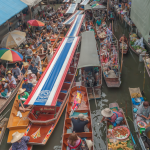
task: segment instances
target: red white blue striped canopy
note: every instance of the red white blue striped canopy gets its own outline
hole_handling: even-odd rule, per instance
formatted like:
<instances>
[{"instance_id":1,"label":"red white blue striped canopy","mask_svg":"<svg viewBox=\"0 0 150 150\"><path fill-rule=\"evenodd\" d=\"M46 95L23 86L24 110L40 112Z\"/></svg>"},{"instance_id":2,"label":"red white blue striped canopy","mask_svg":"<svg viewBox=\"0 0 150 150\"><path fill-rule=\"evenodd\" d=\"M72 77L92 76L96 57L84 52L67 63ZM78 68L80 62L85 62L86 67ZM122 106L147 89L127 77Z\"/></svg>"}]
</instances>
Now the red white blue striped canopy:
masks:
<instances>
[{"instance_id":1,"label":"red white blue striped canopy","mask_svg":"<svg viewBox=\"0 0 150 150\"><path fill-rule=\"evenodd\" d=\"M52 58L43 74L28 98L25 103L25 104L30 105L34 105L51 106L55 106L60 92L66 76L70 65L77 46L79 41L80 37L68 37L63 39L59 47Z\"/></svg>"},{"instance_id":2,"label":"red white blue striped canopy","mask_svg":"<svg viewBox=\"0 0 150 150\"><path fill-rule=\"evenodd\" d=\"M66 36L71 37L78 36L78 35L80 31L81 26L84 19L85 15L79 14L81 15L76 15L76 16L68 32L67 32Z\"/></svg>"},{"instance_id":3,"label":"red white blue striped canopy","mask_svg":"<svg viewBox=\"0 0 150 150\"><path fill-rule=\"evenodd\" d=\"M69 17L64 23L63 21L63 24L68 25L70 25L73 21L75 19L76 15L81 14L84 12L81 10L76 10L76 12Z\"/></svg>"},{"instance_id":4,"label":"red white blue striped canopy","mask_svg":"<svg viewBox=\"0 0 150 150\"><path fill-rule=\"evenodd\" d=\"M76 9L78 4L73 3L71 4L70 5L67 10L66 13L67 14L73 14L74 13Z\"/></svg>"},{"instance_id":5,"label":"red white blue striped canopy","mask_svg":"<svg viewBox=\"0 0 150 150\"><path fill-rule=\"evenodd\" d=\"M90 0L85 0L81 2L80 5L87 5L88 4Z\"/></svg>"}]
</instances>

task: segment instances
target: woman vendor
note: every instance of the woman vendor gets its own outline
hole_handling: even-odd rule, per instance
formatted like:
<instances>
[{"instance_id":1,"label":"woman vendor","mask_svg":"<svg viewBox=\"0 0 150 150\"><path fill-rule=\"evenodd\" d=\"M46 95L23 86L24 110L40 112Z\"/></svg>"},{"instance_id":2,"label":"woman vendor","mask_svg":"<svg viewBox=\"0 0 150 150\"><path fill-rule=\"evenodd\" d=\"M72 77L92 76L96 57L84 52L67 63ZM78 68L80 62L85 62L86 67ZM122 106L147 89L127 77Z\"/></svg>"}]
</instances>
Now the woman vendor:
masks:
<instances>
[{"instance_id":1,"label":"woman vendor","mask_svg":"<svg viewBox=\"0 0 150 150\"><path fill-rule=\"evenodd\" d=\"M139 107L137 113L137 121L143 120L145 122L149 123L150 117L150 109L149 102L148 101L144 101Z\"/></svg>"},{"instance_id":2,"label":"woman vendor","mask_svg":"<svg viewBox=\"0 0 150 150\"><path fill-rule=\"evenodd\" d=\"M123 120L123 114L122 113L117 111L112 111L110 108L106 108L102 110L101 113L103 116L103 117L100 123L102 123L104 121L108 121L112 123L113 125L114 126L119 125Z\"/></svg>"}]
</instances>

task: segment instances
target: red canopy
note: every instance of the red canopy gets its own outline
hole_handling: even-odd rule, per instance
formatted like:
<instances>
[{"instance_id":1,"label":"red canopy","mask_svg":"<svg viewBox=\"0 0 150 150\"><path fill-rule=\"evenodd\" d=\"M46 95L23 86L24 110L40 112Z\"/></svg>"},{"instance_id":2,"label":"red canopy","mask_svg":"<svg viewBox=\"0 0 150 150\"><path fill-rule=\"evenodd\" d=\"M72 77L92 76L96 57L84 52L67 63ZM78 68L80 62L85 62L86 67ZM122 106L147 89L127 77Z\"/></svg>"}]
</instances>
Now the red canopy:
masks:
<instances>
[{"instance_id":1,"label":"red canopy","mask_svg":"<svg viewBox=\"0 0 150 150\"><path fill-rule=\"evenodd\" d=\"M43 22L36 20L29 20L28 23L32 26L44 26L45 24Z\"/></svg>"}]
</instances>

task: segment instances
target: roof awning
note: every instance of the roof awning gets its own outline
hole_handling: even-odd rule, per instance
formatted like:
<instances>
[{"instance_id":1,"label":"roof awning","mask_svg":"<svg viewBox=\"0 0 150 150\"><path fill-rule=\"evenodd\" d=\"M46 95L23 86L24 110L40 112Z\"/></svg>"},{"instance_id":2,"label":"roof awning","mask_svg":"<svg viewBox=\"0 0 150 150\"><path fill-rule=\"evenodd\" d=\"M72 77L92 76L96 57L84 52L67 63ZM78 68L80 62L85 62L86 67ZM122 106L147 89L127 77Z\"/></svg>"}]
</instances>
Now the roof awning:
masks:
<instances>
[{"instance_id":1,"label":"roof awning","mask_svg":"<svg viewBox=\"0 0 150 150\"><path fill-rule=\"evenodd\" d=\"M94 9L106 9L106 6L100 4L98 5L97 5L91 8Z\"/></svg>"},{"instance_id":2,"label":"roof awning","mask_svg":"<svg viewBox=\"0 0 150 150\"><path fill-rule=\"evenodd\" d=\"M62 2L69 2L71 0L65 0Z\"/></svg>"},{"instance_id":3,"label":"roof awning","mask_svg":"<svg viewBox=\"0 0 150 150\"><path fill-rule=\"evenodd\" d=\"M29 6L32 7L36 5L37 4L43 0L20 0Z\"/></svg>"},{"instance_id":4,"label":"roof awning","mask_svg":"<svg viewBox=\"0 0 150 150\"><path fill-rule=\"evenodd\" d=\"M78 64L78 68L80 68L92 66L100 66L100 62L98 56L97 50L95 37L94 32L95 31L87 31L82 33L81 47L80 56Z\"/></svg>"},{"instance_id":5,"label":"roof awning","mask_svg":"<svg viewBox=\"0 0 150 150\"><path fill-rule=\"evenodd\" d=\"M84 6L84 10L91 10L91 6L88 4Z\"/></svg>"},{"instance_id":6,"label":"roof awning","mask_svg":"<svg viewBox=\"0 0 150 150\"><path fill-rule=\"evenodd\" d=\"M12 17L17 14L25 8L27 7L27 5L21 1L19 0L14 0L16 1L12 0L0 0L0 25L1 25L6 22L6 21Z\"/></svg>"},{"instance_id":7,"label":"roof awning","mask_svg":"<svg viewBox=\"0 0 150 150\"><path fill-rule=\"evenodd\" d=\"M90 0L84 0L79 4L82 5L87 5L88 4Z\"/></svg>"},{"instance_id":8,"label":"roof awning","mask_svg":"<svg viewBox=\"0 0 150 150\"><path fill-rule=\"evenodd\" d=\"M46 69L39 80L35 87L26 101L25 104L32 105L52 106L55 106L57 102L57 100L63 84L69 68L73 57L80 38L81 37L66 37L68 38L64 38L61 43L60 46L55 53L55 54L49 63Z\"/></svg>"},{"instance_id":9,"label":"roof awning","mask_svg":"<svg viewBox=\"0 0 150 150\"><path fill-rule=\"evenodd\" d=\"M74 3L70 4L70 5L67 10L66 13L67 14L73 14L75 11L77 7L77 4L72 4Z\"/></svg>"},{"instance_id":10,"label":"roof awning","mask_svg":"<svg viewBox=\"0 0 150 150\"><path fill-rule=\"evenodd\" d=\"M81 0L74 0L74 3L81 3Z\"/></svg>"},{"instance_id":11,"label":"roof awning","mask_svg":"<svg viewBox=\"0 0 150 150\"><path fill-rule=\"evenodd\" d=\"M81 26L84 19L85 15L79 14L81 15L76 15L76 16L68 32L67 32L66 36L71 37L78 36L78 35L80 31Z\"/></svg>"},{"instance_id":12,"label":"roof awning","mask_svg":"<svg viewBox=\"0 0 150 150\"><path fill-rule=\"evenodd\" d=\"M84 12L80 10L76 10L76 12L69 17L64 23L63 21L63 24L68 25L70 25L73 21L76 16L77 15L82 13Z\"/></svg>"}]
</instances>

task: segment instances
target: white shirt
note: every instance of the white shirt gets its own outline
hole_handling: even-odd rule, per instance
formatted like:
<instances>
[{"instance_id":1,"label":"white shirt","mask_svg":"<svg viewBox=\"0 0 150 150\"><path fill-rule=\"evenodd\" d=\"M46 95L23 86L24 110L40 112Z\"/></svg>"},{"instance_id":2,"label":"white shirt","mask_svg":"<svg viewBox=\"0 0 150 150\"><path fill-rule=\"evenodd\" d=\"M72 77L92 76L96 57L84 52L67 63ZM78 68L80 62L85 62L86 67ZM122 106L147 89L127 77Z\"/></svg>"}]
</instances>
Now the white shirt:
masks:
<instances>
[{"instance_id":1,"label":"white shirt","mask_svg":"<svg viewBox=\"0 0 150 150\"><path fill-rule=\"evenodd\" d=\"M40 68L41 66L41 60L39 56L36 57L36 59L33 55L32 60L34 63L34 64L38 66L39 61L40 63Z\"/></svg>"},{"instance_id":2,"label":"white shirt","mask_svg":"<svg viewBox=\"0 0 150 150\"><path fill-rule=\"evenodd\" d=\"M12 80L13 82L11 83L16 85L16 81L13 75L11 78L11 80L7 77L8 82L9 80L9 84Z\"/></svg>"}]
</instances>

